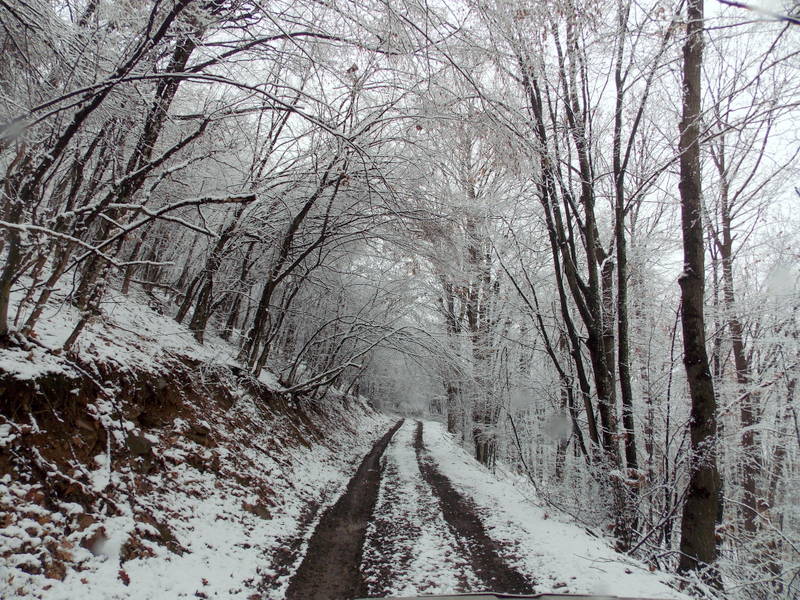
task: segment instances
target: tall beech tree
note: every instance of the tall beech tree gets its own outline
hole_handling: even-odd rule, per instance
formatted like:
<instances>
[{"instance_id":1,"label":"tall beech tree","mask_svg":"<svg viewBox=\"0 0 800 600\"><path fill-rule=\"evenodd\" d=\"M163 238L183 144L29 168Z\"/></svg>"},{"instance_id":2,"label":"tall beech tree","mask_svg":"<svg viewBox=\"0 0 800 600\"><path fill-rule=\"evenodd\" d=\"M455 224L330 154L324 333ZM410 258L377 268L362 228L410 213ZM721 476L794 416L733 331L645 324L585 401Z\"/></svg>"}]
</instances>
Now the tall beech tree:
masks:
<instances>
[{"instance_id":1,"label":"tall beech tree","mask_svg":"<svg viewBox=\"0 0 800 600\"><path fill-rule=\"evenodd\" d=\"M718 555L716 528L721 484L717 466L717 415L716 398L707 352L704 313L705 269L705 250L702 214L702 174L700 162L701 112L701 80L704 38L704 0L688 0L686 10L687 23L683 51L682 115L679 127L679 186L684 265L679 281L681 292L681 317L684 353L683 359L691 398L689 480L681 525L679 571L686 573L692 571L698 572L702 579L713 586L722 585L715 565Z\"/></svg>"}]
</instances>

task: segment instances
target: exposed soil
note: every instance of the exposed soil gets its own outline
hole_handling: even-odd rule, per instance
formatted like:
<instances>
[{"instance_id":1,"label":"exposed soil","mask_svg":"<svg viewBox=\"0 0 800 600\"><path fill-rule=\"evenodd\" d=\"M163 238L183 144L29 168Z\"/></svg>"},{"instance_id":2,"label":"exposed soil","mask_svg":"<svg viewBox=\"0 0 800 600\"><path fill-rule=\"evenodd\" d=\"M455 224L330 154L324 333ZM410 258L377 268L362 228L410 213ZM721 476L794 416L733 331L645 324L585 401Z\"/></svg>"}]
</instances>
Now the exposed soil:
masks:
<instances>
[{"instance_id":1,"label":"exposed soil","mask_svg":"<svg viewBox=\"0 0 800 600\"><path fill-rule=\"evenodd\" d=\"M107 539L105 521L112 516L134 515L140 525L121 538L120 567L127 561L152 558L159 545L180 556L188 551L180 542L192 528L204 526L189 513L195 499L224 488L237 509L216 518L232 521L234 528L252 515L268 521L277 509L282 491L292 487L289 451L323 445L335 451L345 431L358 436L355 424L342 415L360 413L366 407L350 405L347 397L312 403L271 390L240 370L168 351L147 364L122 364L104 355L61 353L21 344L1 346L7 356L18 357L21 365L31 364L31 369L0 369L0 482L0 503L0 564L20 564L19 568L0 569L0 591L13 581L16 589L36 589L42 579L64 580L71 570L91 570L90 551ZM107 475L99 479L97 457L112 456ZM310 506L297 525L314 522L320 507ZM287 543L286 552L295 564L297 548ZM276 577L290 573L276 568ZM92 586L98 580L87 574ZM20 591L19 597L36 597Z\"/></svg>"},{"instance_id":2,"label":"exposed soil","mask_svg":"<svg viewBox=\"0 0 800 600\"><path fill-rule=\"evenodd\" d=\"M365 457L341 498L324 513L311 539L305 556L297 572L289 584L286 595L287 600L322 600L354 598L364 593L365 585L359 568L367 526L377 500L380 482L380 459L392 437L402 424L401 419L379 440Z\"/></svg>"},{"instance_id":3,"label":"exposed soil","mask_svg":"<svg viewBox=\"0 0 800 600\"><path fill-rule=\"evenodd\" d=\"M487 590L509 594L533 594L535 583L507 564L501 557L504 549L502 545L490 538L477 515L476 509L473 503L455 490L450 481L440 473L428 456L423 440L423 424L418 421L414 444L420 469L425 480L435 491L439 498L445 520L463 544L475 574L484 582Z\"/></svg>"}]
</instances>

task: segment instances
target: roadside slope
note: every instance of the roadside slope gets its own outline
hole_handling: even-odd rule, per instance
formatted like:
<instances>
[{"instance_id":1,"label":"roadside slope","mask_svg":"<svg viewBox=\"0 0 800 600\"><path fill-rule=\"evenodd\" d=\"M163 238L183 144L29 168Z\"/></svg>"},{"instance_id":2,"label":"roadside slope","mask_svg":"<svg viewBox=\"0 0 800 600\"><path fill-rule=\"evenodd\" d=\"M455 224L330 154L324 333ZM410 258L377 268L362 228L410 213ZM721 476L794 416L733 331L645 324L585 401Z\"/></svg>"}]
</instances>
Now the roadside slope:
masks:
<instances>
[{"instance_id":1,"label":"roadside slope","mask_svg":"<svg viewBox=\"0 0 800 600\"><path fill-rule=\"evenodd\" d=\"M237 368L232 347L217 338L200 347L186 329L142 303L119 295L101 323L92 324L73 353L56 351L76 319L68 306L47 321L38 342L0 348L0 598L223 598L282 597L289 578L301 560L300 552L323 510L338 498L362 457L391 423L362 400L331 393L315 401L287 397L266 371L258 381Z\"/></svg>"}]
</instances>

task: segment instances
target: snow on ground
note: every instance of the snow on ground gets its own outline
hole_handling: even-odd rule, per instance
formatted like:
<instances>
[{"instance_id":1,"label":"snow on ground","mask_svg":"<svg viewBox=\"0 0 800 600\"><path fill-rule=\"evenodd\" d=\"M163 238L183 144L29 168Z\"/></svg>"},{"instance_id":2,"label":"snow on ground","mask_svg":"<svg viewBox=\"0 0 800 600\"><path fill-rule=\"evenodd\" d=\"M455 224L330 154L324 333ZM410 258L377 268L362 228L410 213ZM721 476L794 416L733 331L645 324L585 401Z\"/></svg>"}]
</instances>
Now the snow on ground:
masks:
<instances>
[{"instance_id":1,"label":"snow on ground","mask_svg":"<svg viewBox=\"0 0 800 600\"><path fill-rule=\"evenodd\" d=\"M141 429L122 415L111 400L101 399L89 405L117 443L99 451L90 465L75 464L75 477L116 506L119 514L111 515L73 503L48 500L44 486L26 483L9 474L0 480L0 599L137 599L282 597L289 578L299 563L303 540L310 536L321 512L342 492L360 459L388 426L388 420L357 399L344 408L335 392L298 420L293 408L277 409L266 399L233 389L234 406L221 408L208 399L193 400L165 425ZM158 299L137 291L128 296L110 290L101 307L103 317L88 325L74 348L83 360L115 371L154 374L168 380L174 377L173 368L187 369L192 360L197 364L192 376L216 385L215 370L235 365L236 348L211 334L201 346L188 329L162 313ZM76 377L84 373L63 354L45 351L60 348L80 318L76 309L63 301L67 289L56 290L35 331L42 346L30 350L0 349L0 368L16 379L32 379L53 373ZM109 456L118 458L130 442L129 433L152 444L153 469L138 470L142 459L110 469ZM9 446L30 427L7 421L0 424L0 450ZM274 374L264 371L259 379L273 389L281 389ZM21 296L15 293L12 315Z\"/></svg>"},{"instance_id":2,"label":"snow on ground","mask_svg":"<svg viewBox=\"0 0 800 600\"><path fill-rule=\"evenodd\" d=\"M449 478L455 487L473 500L490 537L517 547L518 562L511 564L522 572L534 575L537 580L537 590L558 593L575 593L622 596L635 596L664 599L684 599L688 598L664 583L670 578L667 574L650 572L645 565L629 557L617 553L602 540L589 535L583 528L573 523L565 522L529 501L511 479L497 479L456 444L440 423L425 421L424 426L424 442L443 475Z\"/></svg>"},{"instance_id":3,"label":"snow on ground","mask_svg":"<svg viewBox=\"0 0 800 600\"><path fill-rule=\"evenodd\" d=\"M407 419L394 436L383 456L381 483L373 520L369 524L364 552L365 577L370 595L392 595L405 596L423 594L449 593L480 588L479 581L463 557L463 551L443 518L437 497L422 477L413 445L415 421ZM375 583L379 581L391 582L389 589L383 589Z\"/></svg>"},{"instance_id":4,"label":"snow on ground","mask_svg":"<svg viewBox=\"0 0 800 600\"><path fill-rule=\"evenodd\" d=\"M16 348L9 348L0 350L0 371L8 373L17 379L32 379L47 375L61 373L74 376L75 372L41 348L35 347L29 350L24 350Z\"/></svg>"},{"instance_id":5,"label":"snow on ground","mask_svg":"<svg viewBox=\"0 0 800 600\"><path fill-rule=\"evenodd\" d=\"M154 446L155 459L163 466L148 474L109 469L109 450L96 456L87 478L96 492L113 494L120 514L83 521L82 506L60 501L53 510L43 510L42 489L7 478L0 481L0 505L17 508L20 519L0 518L0 556L11 557L0 563L0 598L82 599L282 598L319 517L345 487L359 460L389 425L388 417L375 414L359 400L344 419L331 408L317 418L326 438L298 428L288 417L256 404L251 396L241 393L231 410L189 423L179 416L169 425L143 434ZM575 524L560 521L527 500L512 480L497 480L456 445L437 422L425 422L425 443L432 457L457 489L473 499L490 535L517 549L517 569L535 575L538 588L564 593L590 593L667 598L684 598L662 582L668 576L649 572L643 565L619 554ZM375 521L369 526L365 559L393 573L372 573L374 580L392 581L391 588L379 592L398 594L437 593L474 588L478 585L441 513L437 498L421 476L413 444L414 422L408 419L385 452ZM169 374L170 358L178 355L198 360L200 373L235 364L235 347L211 334L201 347L186 328L164 314L154 297L110 292L102 307L103 319L89 325L77 342L81 356L124 370ZM74 376L68 361L41 348L0 350L0 368L21 380L59 372ZM67 290L59 290L35 330L42 345L55 349L62 345L80 316L62 299ZM29 574L17 568L37 564L37 548L45 547L63 562L79 566L80 570L68 570L62 582L56 573ZM23 431L10 421L0 427L0 447L8 446ZM186 431L198 425L215 433L215 444L196 442ZM265 371L260 380L277 388L275 376ZM117 422L120 431L136 432L131 421ZM288 443L292 429L297 429L294 443Z\"/></svg>"},{"instance_id":6,"label":"snow on ground","mask_svg":"<svg viewBox=\"0 0 800 600\"><path fill-rule=\"evenodd\" d=\"M148 295L134 287L128 296L110 288L100 304L101 315L89 322L78 338L76 344L83 355L102 361L115 363L123 370L138 369L153 370L158 359L177 354L210 363L235 364L236 348L208 331L204 345L198 344L187 326L178 323L168 314L161 314L173 309L162 304L159 298ZM36 337L44 346L55 349L61 347L80 319L80 311L65 300L69 290L66 281L62 280L51 298L35 328ZM21 292L12 294L10 314L14 316L19 306ZM18 324L23 323L26 315L24 310Z\"/></svg>"},{"instance_id":7,"label":"snow on ground","mask_svg":"<svg viewBox=\"0 0 800 600\"><path fill-rule=\"evenodd\" d=\"M103 533L89 549L79 546L79 538L86 538L86 531L73 533L62 542L82 570L69 570L63 581L0 567L0 598L41 598L45 600L102 599L218 598L249 599L261 589L268 592L264 597L282 597L295 563L283 576L271 569L272 560L291 539L310 536L316 519L306 522L307 507L323 498L323 505L332 503L346 485L357 462L377 435L386 430L386 418L359 410L354 433L343 428L324 444L279 448L274 455L256 450L270 443L268 434L238 448L223 444L212 450L176 445L161 454L171 466L165 472L147 477L145 490L131 490L130 504L120 503L123 514L102 521ZM235 477L225 469L238 469L238 477L251 478L262 472L267 488L261 496L252 493L252 488L236 484ZM191 466L186 459L189 452L199 452L208 465L219 460L223 474ZM157 526L168 523L172 549L147 541L148 536L160 535ZM15 532L5 528L0 529L0 548L16 540ZM112 485L123 490L127 484L116 471L112 476ZM102 481L108 477L101 458L94 474ZM252 410L244 399L238 410Z\"/></svg>"}]
</instances>

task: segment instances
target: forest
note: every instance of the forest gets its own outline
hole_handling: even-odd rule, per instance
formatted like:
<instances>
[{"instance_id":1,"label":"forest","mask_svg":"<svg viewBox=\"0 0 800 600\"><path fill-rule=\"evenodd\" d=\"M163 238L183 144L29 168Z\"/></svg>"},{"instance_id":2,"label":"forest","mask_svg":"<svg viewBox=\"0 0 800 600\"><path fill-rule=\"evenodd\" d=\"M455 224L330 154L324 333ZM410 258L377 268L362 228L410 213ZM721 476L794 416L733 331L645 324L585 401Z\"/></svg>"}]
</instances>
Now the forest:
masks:
<instances>
[{"instance_id":1,"label":"forest","mask_svg":"<svg viewBox=\"0 0 800 600\"><path fill-rule=\"evenodd\" d=\"M697 596L724 589L727 598L790 599L800 591L800 435L797 386L800 375L800 190L797 186L800 140L794 120L800 98L800 34L794 6L771 2L769 9L709 0L372 0L0 0L0 338L4 347L47 347L37 332L62 306L80 315L56 351L67 356L83 347L86 332L113 312L121 297L131 296L190 329L199 344L218 337L236 346L241 369L257 378L267 367L299 402L312 403L333 386L405 415L435 415L489 471L504 463L529 480L543 502L613 536L617 547L657 569L677 573Z\"/></svg>"}]
</instances>

